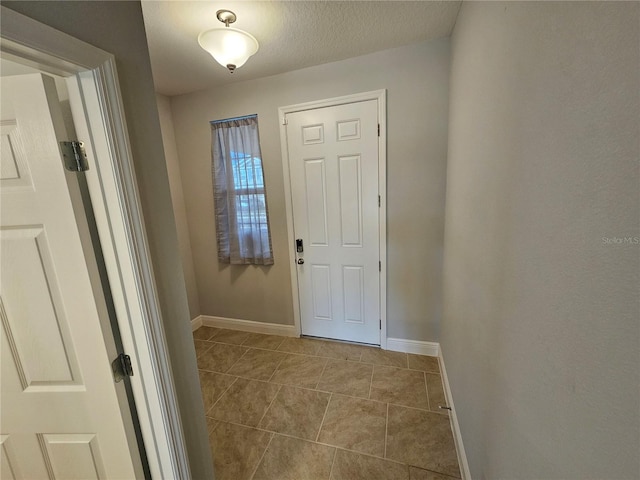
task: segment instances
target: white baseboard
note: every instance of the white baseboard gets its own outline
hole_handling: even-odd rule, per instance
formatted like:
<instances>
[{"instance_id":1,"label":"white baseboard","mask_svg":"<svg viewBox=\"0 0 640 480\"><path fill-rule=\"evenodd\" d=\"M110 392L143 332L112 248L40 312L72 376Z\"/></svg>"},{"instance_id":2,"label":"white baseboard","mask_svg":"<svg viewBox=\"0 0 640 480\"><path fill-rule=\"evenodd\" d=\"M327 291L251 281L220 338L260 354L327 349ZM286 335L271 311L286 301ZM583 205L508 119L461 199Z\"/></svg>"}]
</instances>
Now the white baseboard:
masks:
<instances>
[{"instance_id":1,"label":"white baseboard","mask_svg":"<svg viewBox=\"0 0 640 480\"><path fill-rule=\"evenodd\" d=\"M201 315L191 320L192 330L194 331L201 326L206 326L236 330L248 332L286 336L294 337L298 336L294 325L285 325L259 322L255 321L213 316ZM439 356L439 343L392 338L387 338L386 347L387 350L431 356Z\"/></svg>"},{"instance_id":2,"label":"white baseboard","mask_svg":"<svg viewBox=\"0 0 640 480\"><path fill-rule=\"evenodd\" d=\"M450 415L450 419L459 463L461 470L462 480L471 480L471 476L462 438L452 394L449 383L444 360L441 348L440 350L440 361L441 373L444 386L447 405L451 408Z\"/></svg>"},{"instance_id":3,"label":"white baseboard","mask_svg":"<svg viewBox=\"0 0 640 480\"><path fill-rule=\"evenodd\" d=\"M192 331L194 331L201 327L203 324L201 315L191 320Z\"/></svg>"},{"instance_id":4,"label":"white baseboard","mask_svg":"<svg viewBox=\"0 0 640 480\"><path fill-rule=\"evenodd\" d=\"M435 342L431 342L392 338L387 338L386 348L387 350L410 353L431 356L439 356L439 343Z\"/></svg>"},{"instance_id":5,"label":"white baseboard","mask_svg":"<svg viewBox=\"0 0 640 480\"><path fill-rule=\"evenodd\" d=\"M294 325L285 325L259 322L255 321L203 315L200 315L191 321L193 326L198 324L198 327L194 327L194 330L202 325L205 326L229 329L255 333L267 334L294 337L299 336Z\"/></svg>"}]
</instances>

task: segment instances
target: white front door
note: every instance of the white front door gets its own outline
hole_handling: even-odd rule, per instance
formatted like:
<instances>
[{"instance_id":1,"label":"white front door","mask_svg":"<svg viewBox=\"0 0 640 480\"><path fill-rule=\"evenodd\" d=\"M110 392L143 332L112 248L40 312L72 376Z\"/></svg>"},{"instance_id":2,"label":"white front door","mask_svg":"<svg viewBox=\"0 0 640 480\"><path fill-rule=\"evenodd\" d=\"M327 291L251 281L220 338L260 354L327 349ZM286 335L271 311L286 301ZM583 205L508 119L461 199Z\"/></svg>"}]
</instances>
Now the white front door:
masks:
<instances>
[{"instance_id":1,"label":"white front door","mask_svg":"<svg viewBox=\"0 0 640 480\"><path fill-rule=\"evenodd\" d=\"M1 78L0 237L1 400L0 429L2 479L22 478L29 479L129 479L137 477L101 328L100 321L66 180L58 144L65 132L53 79L39 74Z\"/></svg>"},{"instance_id":2,"label":"white front door","mask_svg":"<svg viewBox=\"0 0 640 480\"><path fill-rule=\"evenodd\" d=\"M302 333L308 335L380 345L379 201L378 172L378 100L365 101L286 114L286 127L295 237L301 241L303 251L297 254L297 277Z\"/></svg>"}]
</instances>

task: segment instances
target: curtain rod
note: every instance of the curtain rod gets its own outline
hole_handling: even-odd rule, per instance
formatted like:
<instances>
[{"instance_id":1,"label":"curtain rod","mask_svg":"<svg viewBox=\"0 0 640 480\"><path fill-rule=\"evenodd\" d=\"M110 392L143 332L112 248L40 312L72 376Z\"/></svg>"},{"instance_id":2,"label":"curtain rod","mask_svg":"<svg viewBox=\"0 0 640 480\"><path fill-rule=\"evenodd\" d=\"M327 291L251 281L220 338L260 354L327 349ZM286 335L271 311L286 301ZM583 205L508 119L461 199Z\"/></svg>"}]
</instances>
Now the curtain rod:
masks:
<instances>
[{"instance_id":1,"label":"curtain rod","mask_svg":"<svg viewBox=\"0 0 640 480\"><path fill-rule=\"evenodd\" d=\"M252 115L248 115L230 118L218 120L214 120L210 121L210 124L216 124L230 121L234 121L257 117L257 114L250 114Z\"/></svg>"}]
</instances>

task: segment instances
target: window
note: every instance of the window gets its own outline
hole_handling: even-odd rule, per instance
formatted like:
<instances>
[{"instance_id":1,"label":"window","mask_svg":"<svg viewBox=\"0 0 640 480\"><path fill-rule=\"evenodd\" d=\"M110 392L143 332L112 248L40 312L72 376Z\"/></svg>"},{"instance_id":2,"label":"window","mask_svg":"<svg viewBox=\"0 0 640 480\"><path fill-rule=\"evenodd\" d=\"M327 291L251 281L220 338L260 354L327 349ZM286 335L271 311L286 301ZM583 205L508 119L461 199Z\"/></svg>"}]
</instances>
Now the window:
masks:
<instances>
[{"instance_id":1,"label":"window","mask_svg":"<svg viewBox=\"0 0 640 480\"><path fill-rule=\"evenodd\" d=\"M268 212L265 185L260 148L257 115L211 122L212 134L212 165L217 244L219 262L235 264L274 264L268 220Z\"/></svg>"}]
</instances>

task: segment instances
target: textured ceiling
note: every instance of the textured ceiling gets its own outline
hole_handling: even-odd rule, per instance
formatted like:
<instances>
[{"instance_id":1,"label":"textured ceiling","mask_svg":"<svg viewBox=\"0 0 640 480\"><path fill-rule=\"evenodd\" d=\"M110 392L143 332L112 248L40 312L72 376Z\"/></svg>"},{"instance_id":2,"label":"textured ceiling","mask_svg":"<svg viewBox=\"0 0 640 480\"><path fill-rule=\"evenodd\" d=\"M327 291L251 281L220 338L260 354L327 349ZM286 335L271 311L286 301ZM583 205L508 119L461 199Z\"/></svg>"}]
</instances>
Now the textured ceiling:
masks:
<instances>
[{"instance_id":1,"label":"textured ceiling","mask_svg":"<svg viewBox=\"0 0 640 480\"><path fill-rule=\"evenodd\" d=\"M460 1L247 1L236 0L220 1L143 0L142 5L153 73L157 91L169 96L187 93L229 83L262 77L353 57L386 49L450 35L460 6ZM216 20L216 11L223 8L233 10L239 18L233 27L248 31L257 38L261 49L232 75L213 60L197 43L197 35L203 31L223 25Z\"/></svg>"}]
</instances>

